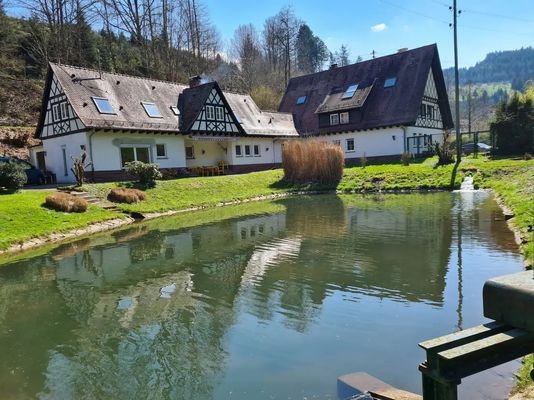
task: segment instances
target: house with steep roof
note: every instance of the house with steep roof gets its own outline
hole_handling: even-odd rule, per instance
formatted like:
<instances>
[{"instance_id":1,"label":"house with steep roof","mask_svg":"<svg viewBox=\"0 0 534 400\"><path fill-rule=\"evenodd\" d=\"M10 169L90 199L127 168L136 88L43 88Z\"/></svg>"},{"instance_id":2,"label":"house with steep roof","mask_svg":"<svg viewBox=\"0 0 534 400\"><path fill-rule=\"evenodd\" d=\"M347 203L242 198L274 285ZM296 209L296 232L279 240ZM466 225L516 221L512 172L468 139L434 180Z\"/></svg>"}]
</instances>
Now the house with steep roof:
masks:
<instances>
[{"instance_id":1,"label":"house with steep roof","mask_svg":"<svg viewBox=\"0 0 534 400\"><path fill-rule=\"evenodd\" d=\"M298 136L290 114L278 112L264 112L259 109L250 96L223 92L216 82L201 84L200 77L192 77L189 86L149 79L50 63L36 136L42 140L43 146L33 150L32 160L41 168L51 171L60 183L73 182L72 159L84 151L91 164L87 169L88 178L97 181L123 179L125 162L138 161L157 163L161 169L177 174L185 168L216 166L221 161L235 172L270 168L281 163L281 140Z\"/></svg>"},{"instance_id":2,"label":"house with steep roof","mask_svg":"<svg viewBox=\"0 0 534 400\"><path fill-rule=\"evenodd\" d=\"M341 67L332 66L329 70L293 78L289 82L279 108L283 112L291 113L300 137L315 137L338 144L344 149L346 160L356 160L364 156L369 158L396 157L405 152L415 155L426 153L437 142L441 142L444 130L453 128L453 122L437 48L435 44L411 50L402 49L397 53Z\"/></svg>"},{"instance_id":3,"label":"house with steep roof","mask_svg":"<svg viewBox=\"0 0 534 400\"><path fill-rule=\"evenodd\" d=\"M293 78L289 82L277 112L261 111L250 96L221 90L217 82L202 83L200 76L194 77L186 85L50 63L36 137L42 139L42 148L33 148L32 161L42 169L51 171L60 183L75 181L71 169L73 158L84 152L91 163L87 170L88 178L96 181L124 179L124 163L134 160L158 164L161 169L177 174L182 170L213 166L223 162L233 172L267 169L281 164L283 141L301 138L316 138L342 146L347 161L356 160L364 156L370 158L398 158L404 151L416 155L425 153L437 142L443 141L443 131L454 127L437 49L435 44L341 67L333 67L325 71Z\"/></svg>"}]
</instances>

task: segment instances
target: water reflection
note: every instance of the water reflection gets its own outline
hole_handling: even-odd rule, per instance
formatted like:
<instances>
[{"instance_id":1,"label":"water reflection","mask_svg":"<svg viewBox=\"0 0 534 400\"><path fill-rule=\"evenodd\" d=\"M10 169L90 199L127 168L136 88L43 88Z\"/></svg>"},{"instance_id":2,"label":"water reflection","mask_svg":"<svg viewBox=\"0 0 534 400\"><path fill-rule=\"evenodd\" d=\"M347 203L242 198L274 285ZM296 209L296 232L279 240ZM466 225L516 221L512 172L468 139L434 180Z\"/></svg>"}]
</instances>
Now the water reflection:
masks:
<instances>
[{"instance_id":1,"label":"water reflection","mask_svg":"<svg viewBox=\"0 0 534 400\"><path fill-rule=\"evenodd\" d=\"M286 212L229 219L218 223L184 229L156 228L157 224L149 223L59 246L46 255L0 268L0 390L8 397L77 398L140 398L207 399L224 397L220 391L232 382L244 387L249 384L237 367L238 349L249 349L246 343L253 338L262 338L265 353L255 346L250 357L286 359L270 350L283 343L284 336L267 344L262 327L281 325L288 344L294 332L309 341L317 331L342 333L348 323L370 317L365 309L339 319L336 312L347 307L339 302L332 315L330 302L342 300L372 308L379 304L381 315L375 315L377 330L389 322L389 329L402 331L397 315L402 304L413 308L416 303L444 313L450 296L455 301L467 283L462 281L462 248L460 239L469 236L468 249L485 240L498 250L507 248L508 234L495 220L496 206L487 196L469 200L466 205L451 193L363 198L359 197L316 196L279 200ZM458 293L446 291L452 257L458 272ZM415 357L417 339L404 335L406 352ZM340 351L331 340L319 339L312 346ZM295 383L277 387L282 396L295 395ZM260 369L263 377L276 374L273 361ZM370 324L369 330L360 330L361 340L369 342L374 334ZM423 318L413 314L413 323L425 335ZM350 360L337 358L331 367L346 365ZM242 323L252 317L258 324L242 328ZM461 326L463 304L455 310ZM328 387L317 386L316 391L330 391L334 377ZM305 350L292 346L295 357Z\"/></svg>"}]
</instances>

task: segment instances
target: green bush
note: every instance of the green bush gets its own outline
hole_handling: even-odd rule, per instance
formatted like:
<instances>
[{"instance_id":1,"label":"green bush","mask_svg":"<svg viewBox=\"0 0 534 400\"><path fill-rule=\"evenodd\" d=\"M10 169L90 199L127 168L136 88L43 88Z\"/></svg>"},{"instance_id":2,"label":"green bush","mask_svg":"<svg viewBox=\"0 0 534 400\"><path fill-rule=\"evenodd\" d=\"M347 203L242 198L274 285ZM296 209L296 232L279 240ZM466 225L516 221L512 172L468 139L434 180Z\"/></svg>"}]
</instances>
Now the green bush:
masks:
<instances>
[{"instance_id":1,"label":"green bush","mask_svg":"<svg viewBox=\"0 0 534 400\"><path fill-rule=\"evenodd\" d=\"M8 163L0 162L0 187L10 190L17 190L23 187L27 180L26 174L23 168L19 165L15 163Z\"/></svg>"},{"instance_id":2,"label":"green bush","mask_svg":"<svg viewBox=\"0 0 534 400\"><path fill-rule=\"evenodd\" d=\"M136 177L140 184L147 187L151 187L155 186L155 181L162 178L162 174L159 170L159 168L156 164L144 163L140 161L133 161L125 164L126 170L128 173Z\"/></svg>"}]
</instances>

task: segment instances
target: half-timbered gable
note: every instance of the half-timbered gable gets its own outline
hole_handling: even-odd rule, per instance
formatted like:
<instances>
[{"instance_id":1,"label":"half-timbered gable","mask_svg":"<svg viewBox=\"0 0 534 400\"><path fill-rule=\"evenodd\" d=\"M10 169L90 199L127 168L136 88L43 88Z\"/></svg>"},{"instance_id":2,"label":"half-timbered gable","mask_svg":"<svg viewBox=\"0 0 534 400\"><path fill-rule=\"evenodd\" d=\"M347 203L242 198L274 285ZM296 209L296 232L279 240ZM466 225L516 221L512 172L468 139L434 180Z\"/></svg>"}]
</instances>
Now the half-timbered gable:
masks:
<instances>
[{"instance_id":1,"label":"half-timbered gable","mask_svg":"<svg viewBox=\"0 0 534 400\"><path fill-rule=\"evenodd\" d=\"M67 134L80 132L84 131L85 126L78 116L76 112L73 108L58 79L50 71L51 75L49 78L47 91L48 95L43 101L42 120L42 128L40 138L45 139Z\"/></svg>"},{"instance_id":2,"label":"half-timbered gable","mask_svg":"<svg viewBox=\"0 0 534 400\"><path fill-rule=\"evenodd\" d=\"M414 126L421 127L443 129L443 123L439 103L439 97L436 84L432 70L430 69L423 94L418 117Z\"/></svg>"},{"instance_id":3,"label":"half-timbered gable","mask_svg":"<svg viewBox=\"0 0 534 400\"><path fill-rule=\"evenodd\" d=\"M232 136L245 134L238 119L235 115L227 101L223 93L216 82L208 83L188 88L183 91L179 98L179 106L182 117L180 128L182 132L186 132L192 134L200 134L222 136L230 135Z\"/></svg>"}]
</instances>

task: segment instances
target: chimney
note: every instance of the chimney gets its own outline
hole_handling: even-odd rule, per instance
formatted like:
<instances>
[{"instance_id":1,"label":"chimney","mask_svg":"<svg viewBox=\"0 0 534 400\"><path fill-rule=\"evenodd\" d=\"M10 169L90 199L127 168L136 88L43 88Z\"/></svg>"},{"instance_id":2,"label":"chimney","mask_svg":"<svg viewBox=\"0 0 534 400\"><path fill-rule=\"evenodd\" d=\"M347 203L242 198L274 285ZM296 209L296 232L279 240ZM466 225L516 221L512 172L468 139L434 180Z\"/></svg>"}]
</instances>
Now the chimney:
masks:
<instances>
[{"instance_id":1,"label":"chimney","mask_svg":"<svg viewBox=\"0 0 534 400\"><path fill-rule=\"evenodd\" d=\"M401 48L397 50L397 53L400 53L408 51L408 48L404 47L406 48Z\"/></svg>"},{"instance_id":2,"label":"chimney","mask_svg":"<svg viewBox=\"0 0 534 400\"><path fill-rule=\"evenodd\" d=\"M334 69L338 67L338 64L336 63L333 64L332 63L329 69Z\"/></svg>"},{"instance_id":3,"label":"chimney","mask_svg":"<svg viewBox=\"0 0 534 400\"><path fill-rule=\"evenodd\" d=\"M192 88L193 88L200 85L202 80L201 76L200 75L196 75L189 78L189 87Z\"/></svg>"}]
</instances>

